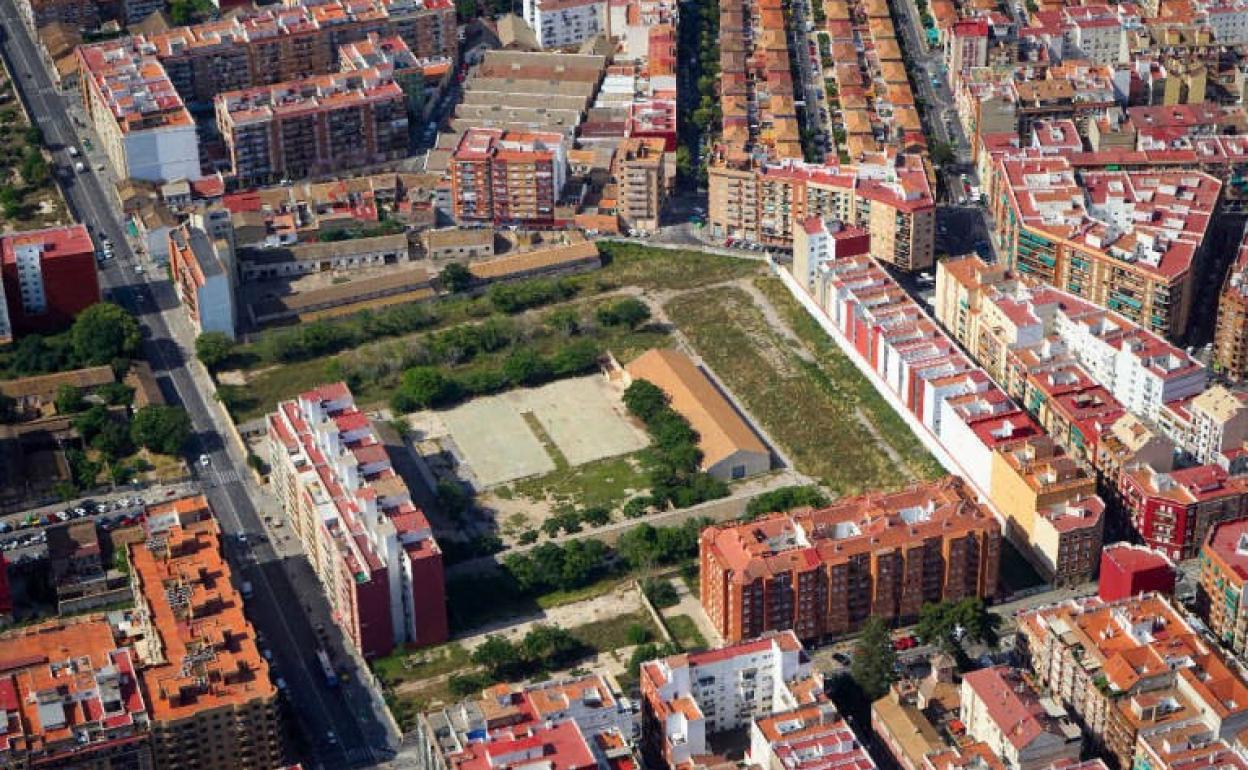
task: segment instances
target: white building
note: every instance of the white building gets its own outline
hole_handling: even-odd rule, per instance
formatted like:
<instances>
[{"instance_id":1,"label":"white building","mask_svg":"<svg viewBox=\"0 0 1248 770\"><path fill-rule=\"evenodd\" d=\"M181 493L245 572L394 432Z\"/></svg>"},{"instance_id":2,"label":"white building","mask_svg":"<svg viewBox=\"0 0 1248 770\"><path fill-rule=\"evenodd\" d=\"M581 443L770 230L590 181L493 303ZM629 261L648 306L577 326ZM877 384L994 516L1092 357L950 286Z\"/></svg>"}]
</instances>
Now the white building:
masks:
<instances>
[{"instance_id":1,"label":"white building","mask_svg":"<svg viewBox=\"0 0 1248 770\"><path fill-rule=\"evenodd\" d=\"M1156 421L1163 404L1196 395L1205 389L1208 377L1205 367L1178 348L1112 314L1107 312L1073 318L1064 313L1056 313L1055 330L1092 379L1104 387L1130 411L1146 420Z\"/></svg>"},{"instance_id":2,"label":"white building","mask_svg":"<svg viewBox=\"0 0 1248 770\"><path fill-rule=\"evenodd\" d=\"M523 18L536 33L539 45L544 48L558 48L575 45L608 31L607 14L607 3L603 0L523 0Z\"/></svg>"},{"instance_id":3,"label":"white building","mask_svg":"<svg viewBox=\"0 0 1248 770\"><path fill-rule=\"evenodd\" d=\"M233 339L236 335L235 322L236 318L235 289L227 244L223 241L214 241L201 229L183 225L169 231L166 236L171 276L180 300L199 333L219 332Z\"/></svg>"},{"instance_id":4,"label":"white building","mask_svg":"<svg viewBox=\"0 0 1248 770\"><path fill-rule=\"evenodd\" d=\"M644 663L641 668L641 688L647 716L660 723L663 734L663 752L670 767L709 753L707 735L749 726L756 719L820 702L822 698L822 682L794 632L787 630L716 650L678 655Z\"/></svg>"},{"instance_id":5,"label":"white building","mask_svg":"<svg viewBox=\"0 0 1248 770\"><path fill-rule=\"evenodd\" d=\"M1215 385L1198 395L1186 404L1185 409L1177 405L1171 409L1179 438L1178 442L1181 448L1188 453L1201 465L1216 463L1219 454L1225 450L1240 447L1248 438L1248 412L1243 401L1235 394L1222 385ZM1163 419L1162 424L1167 425L1167 421Z\"/></svg>"},{"instance_id":6,"label":"white building","mask_svg":"<svg viewBox=\"0 0 1248 770\"><path fill-rule=\"evenodd\" d=\"M1010 770L1041 770L1060 760L1078 760L1082 749L1082 738L1079 728L1069 720L1066 710L1053 698L1039 696L1018 670L1003 666L979 669L962 677L960 715L970 737L987 744Z\"/></svg>"}]
</instances>

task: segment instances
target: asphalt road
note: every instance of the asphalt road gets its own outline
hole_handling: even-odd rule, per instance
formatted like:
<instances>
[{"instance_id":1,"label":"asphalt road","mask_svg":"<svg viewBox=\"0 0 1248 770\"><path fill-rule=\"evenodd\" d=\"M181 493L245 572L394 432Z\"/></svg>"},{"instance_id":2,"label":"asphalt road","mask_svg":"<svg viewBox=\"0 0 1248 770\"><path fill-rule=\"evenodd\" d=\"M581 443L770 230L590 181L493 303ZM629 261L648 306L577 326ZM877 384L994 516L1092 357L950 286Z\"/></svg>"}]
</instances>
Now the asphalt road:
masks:
<instances>
[{"instance_id":1,"label":"asphalt road","mask_svg":"<svg viewBox=\"0 0 1248 770\"><path fill-rule=\"evenodd\" d=\"M100 271L103 288L120 304L135 313L145 328L145 356L156 372L167 397L186 407L196 433L188 449L188 457L209 456L210 468L193 467L225 533L226 555L235 571L254 586L254 597L246 603L250 617L273 651L277 669L288 684L293 713L307 740L309 766L333 768L367 765L392 755L393 738L376 712L377 694L366 691L353 675L342 688L326 688L315 654L317 636L307 612L327 613L319 593L297 592L286 569L308 571L300 559L279 559L270 544L242 547L235 537L238 533L263 531L242 453L224 439L222 427L228 418L220 405L202 395L210 389L187 364L186 355L193 342L189 325L179 316L166 319L166 311L177 312L177 299L162 270L138 269L139 262L126 241L122 218L91 167L84 173L62 172L63 187L76 218L88 225L96 239L105 234L114 244L117 256ZM0 47L31 117L42 130L58 169L73 169L67 147L80 145L63 96L53 86L11 0L0 0L0 21L4 34ZM347 657L338 651L337 661Z\"/></svg>"}]
</instances>

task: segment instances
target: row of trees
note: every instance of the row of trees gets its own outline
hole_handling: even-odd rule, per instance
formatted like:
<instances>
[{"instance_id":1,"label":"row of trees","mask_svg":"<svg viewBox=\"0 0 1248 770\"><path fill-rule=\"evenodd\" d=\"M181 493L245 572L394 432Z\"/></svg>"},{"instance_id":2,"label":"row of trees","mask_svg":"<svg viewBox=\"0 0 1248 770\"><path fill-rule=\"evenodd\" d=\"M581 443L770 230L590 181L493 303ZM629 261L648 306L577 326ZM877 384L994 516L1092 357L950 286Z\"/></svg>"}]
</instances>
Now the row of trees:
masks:
<instances>
[{"instance_id":1,"label":"row of trees","mask_svg":"<svg viewBox=\"0 0 1248 770\"><path fill-rule=\"evenodd\" d=\"M657 527L644 523L624 533L613 548L596 539L584 538L560 543L546 542L527 551L507 555L502 562L524 594L537 595L559 590L567 591L585 587L621 568L638 571L676 564L693 558L697 555L699 534L710 519L697 518L678 526Z\"/></svg>"},{"instance_id":2,"label":"row of trees","mask_svg":"<svg viewBox=\"0 0 1248 770\"><path fill-rule=\"evenodd\" d=\"M446 374L439 368L432 366L417 366L404 372L399 387L392 397L391 404L396 412L405 413L428 408L448 406L470 397L495 393L514 387L532 387L552 380L586 373L596 368L601 349L593 340L578 340L562 346L556 353L545 355L533 346L518 346L497 366L476 368L461 375Z\"/></svg>"},{"instance_id":3,"label":"row of trees","mask_svg":"<svg viewBox=\"0 0 1248 770\"><path fill-rule=\"evenodd\" d=\"M626 389L623 401L629 412L645 424L652 440L651 446L641 455L652 487L648 499L634 505L634 509L662 508L671 505L680 508L727 496L729 491L727 485L700 470L702 454L698 446L699 437L685 418L672 409L664 392L648 380L637 379Z\"/></svg>"},{"instance_id":4,"label":"row of trees","mask_svg":"<svg viewBox=\"0 0 1248 770\"><path fill-rule=\"evenodd\" d=\"M582 657L589 651L586 645L562 628L540 624L532 627L517 645L502 636L491 635L473 651L471 659L473 663L484 668L492 681L508 681L529 677L544 671L551 671L566 667ZM470 692L481 689L475 686Z\"/></svg>"},{"instance_id":5,"label":"row of trees","mask_svg":"<svg viewBox=\"0 0 1248 770\"><path fill-rule=\"evenodd\" d=\"M124 371L138 351L141 343L141 332L137 321L126 311L114 303L96 303L79 314L69 329L54 335L29 334L21 338L7 353L4 360L4 373L10 377L26 376L67 370L89 366L112 365L119 371Z\"/></svg>"}]
</instances>

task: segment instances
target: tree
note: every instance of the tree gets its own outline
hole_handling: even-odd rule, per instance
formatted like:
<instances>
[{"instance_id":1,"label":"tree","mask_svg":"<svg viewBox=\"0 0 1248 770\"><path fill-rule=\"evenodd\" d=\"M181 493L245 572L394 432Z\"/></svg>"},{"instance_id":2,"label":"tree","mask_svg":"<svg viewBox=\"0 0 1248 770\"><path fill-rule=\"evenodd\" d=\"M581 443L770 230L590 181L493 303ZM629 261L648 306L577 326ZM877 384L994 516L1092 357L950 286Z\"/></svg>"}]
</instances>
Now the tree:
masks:
<instances>
[{"instance_id":1,"label":"tree","mask_svg":"<svg viewBox=\"0 0 1248 770\"><path fill-rule=\"evenodd\" d=\"M469 268L465 264L453 262L445 266L441 271L439 275L440 282L445 289L453 293L459 293L468 289L475 279Z\"/></svg>"},{"instance_id":2,"label":"tree","mask_svg":"<svg viewBox=\"0 0 1248 770\"><path fill-rule=\"evenodd\" d=\"M404 372L400 386L394 397L392 404L397 412L407 412L444 405L452 402L459 398L461 390L457 383L443 375L437 368L425 366L411 368Z\"/></svg>"},{"instance_id":3,"label":"tree","mask_svg":"<svg viewBox=\"0 0 1248 770\"><path fill-rule=\"evenodd\" d=\"M953 148L947 143L939 141L935 142L930 152L930 157L933 164L939 166L954 162L957 158Z\"/></svg>"},{"instance_id":4,"label":"tree","mask_svg":"<svg viewBox=\"0 0 1248 770\"><path fill-rule=\"evenodd\" d=\"M210 370L214 370L228 359L235 349L235 342L227 335L221 332L210 331L199 335L195 341L195 348L196 356L204 366Z\"/></svg>"},{"instance_id":5,"label":"tree","mask_svg":"<svg viewBox=\"0 0 1248 770\"><path fill-rule=\"evenodd\" d=\"M0 186L0 209L6 217L11 219L19 216L22 208L22 200L20 194L12 187L8 185Z\"/></svg>"},{"instance_id":6,"label":"tree","mask_svg":"<svg viewBox=\"0 0 1248 770\"><path fill-rule=\"evenodd\" d=\"M580 331L581 322L580 315L576 308L570 307L554 309L545 316L544 321L546 326L567 336L573 336Z\"/></svg>"},{"instance_id":7,"label":"tree","mask_svg":"<svg viewBox=\"0 0 1248 770\"><path fill-rule=\"evenodd\" d=\"M760 494L751 499L746 508L745 517L750 519L763 514L775 512L783 512L802 507L820 508L828 505L829 499L814 485L793 485L779 488Z\"/></svg>"},{"instance_id":8,"label":"tree","mask_svg":"<svg viewBox=\"0 0 1248 770\"><path fill-rule=\"evenodd\" d=\"M511 384L529 386L540 384L549 380L552 374L551 365L539 353L530 349L525 348L513 351L503 363L502 371L505 377Z\"/></svg>"},{"instance_id":9,"label":"tree","mask_svg":"<svg viewBox=\"0 0 1248 770\"><path fill-rule=\"evenodd\" d=\"M630 413L647 423L661 411L668 408L668 400L666 394L654 384L645 379L636 379L625 391L623 397L624 404Z\"/></svg>"},{"instance_id":10,"label":"tree","mask_svg":"<svg viewBox=\"0 0 1248 770\"><path fill-rule=\"evenodd\" d=\"M54 402L58 413L64 415L71 414L83 411L88 405L79 388L69 384L61 384L57 390Z\"/></svg>"},{"instance_id":11,"label":"tree","mask_svg":"<svg viewBox=\"0 0 1248 770\"><path fill-rule=\"evenodd\" d=\"M938 645L947 652L956 653L961 651L963 642L969 641L995 645L997 641L997 628L1000 622L999 616L989 612L981 599L974 596L954 602L946 600L941 602L924 604L920 611L916 632L926 643Z\"/></svg>"},{"instance_id":12,"label":"tree","mask_svg":"<svg viewBox=\"0 0 1248 770\"><path fill-rule=\"evenodd\" d=\"M83 365L101 365L110 364L117 359L131 358L138 350L141 342L141 332L138 324L130 314L120 307L111 303L96 303L78 315L70 331L71 345L76 359Z\"/></svg>"},{"instance_id":13,"label":"tree","mask_svg":"<svg viewBox=\"0 0 1248 770\"><path fill-rule=\"evenodd\" d=\"M596 312L596 317L599 323L608 326L626 326L633 328L650 319L651 315L649 308L644 302L635 298L626 298L616 302L600 306Z\"/></svg>"},{"instance_id":14,"label":"tree","mask_svg":"<svg viewBox=\"0 0 1248 770\"><path fill-rule=\"evenodd\" d=\"M133 403L134 393L134 389L122 382L113 382L103 385L96 389L96 395L105 400L109 405L118 406L128 406Z\"/></svg>"},{"instance_id":15,"label":"tree","mask_svg":"<svg viewBox=\"0 0 1248 770\"><path fill-rule=\"evenodd\" d=\"M72 420L72 425L84 442L91 443L95 437L103 431L106 425L113 421L107 408L98 404L92 406L79 414Z\"/></svg>"},{"instance_id":16,"label":"tree","mask_svg":"<svg viewBox=\"0 0 1248 770\"><path fill-rule=\"evenodd\" d=\"M877 616L871 616L865 624L856 646L850 674L852 678L869 701L874 701L886 694L895 678L894 668L896 660L888 628L883 619Z\"/></svg>"},{"instance_id":17,"label":"tree","mask_svg":"<svg viewBox=\"0 0 1248 770\"><path fill-rule=\"evenodd\" d=\"M592 526L602 526L610 522L611 517L611 513L609 509L603 506L591 506L579 512L579 516L582 521Z\"/></svg>"},{"instance_id":18,"label":"tree","mask_svg":"<svg viewBox=\"0 0 1248 770\"><path fill-rule=\"evenodd\" d=\"M134 443L159 454L174 455L179 453L191 435L191 424L189 416L184 408L176 406L152 404L144 407L137 412L131 424L131 436Z\"/></svg>"},{"instance_id":19,"label":"tree","mask_svg":"<svg viewBox=\"0 0 1248 770\"><path fill-rule=\"evenodd\" d=\"M518 669L520 662L520 653L512 643L500 636L490 634L483 643L473 650L471 659L474 664L487 668L494 679L502 679Z\"/></svg>"},{"instance_id":20,"label":"tree","mask_svg":"<svg viewBox=\"0 0 1248 770\"><path fill-rule=\"evenodd\" d=\"M631 624L626 632L626 637L629 644L634 645L646 644L651 638L651 634L649 630L645 625L638 623Z\"/></svg>"},{"instance_id":21,"label":"tree","mask_svg":"<svg viewBox=\"0 0 1248 770\"><path fill-rule=\"evenodd\" d=\"M129 433L123 425L110 419L94 437L91 442L91 446L98 451L112 462L121 459L132 452L133 446Z\"/></svg>"}]
</instances>

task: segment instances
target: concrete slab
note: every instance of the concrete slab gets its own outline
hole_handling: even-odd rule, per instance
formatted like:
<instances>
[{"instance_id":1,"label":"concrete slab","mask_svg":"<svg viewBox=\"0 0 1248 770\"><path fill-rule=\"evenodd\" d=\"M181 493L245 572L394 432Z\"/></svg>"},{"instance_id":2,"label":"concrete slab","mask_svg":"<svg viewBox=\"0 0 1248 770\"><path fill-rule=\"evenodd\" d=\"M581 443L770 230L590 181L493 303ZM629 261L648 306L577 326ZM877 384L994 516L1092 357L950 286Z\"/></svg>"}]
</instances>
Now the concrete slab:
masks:
<instances>
[{"instance_id":1,"label":"concrete slab","mask_svg":"<svg viewBox=\"0 0 1248 770\"><path fill-rule=\"evenodd\" d=\"M614 387L602 377L593 376L557 381L535 389L509 392L519 412L532 412L550 437L572 466L636 451L648 445L648 436L627 418L623 405Z\"/></svg>"},{"instance_id":2,"label":"concrete slab","mask_svg":"<svg viewBox=\"0 0 1248 770\"><path fill-rule=\"evenodd\" d=\"M554 462L517 410L501 396L475 399L458 407L441 413L442 420L471 469L479 484L488 487L516 479L552 472L555 468Z\"/></svg>"}]
</instances>

